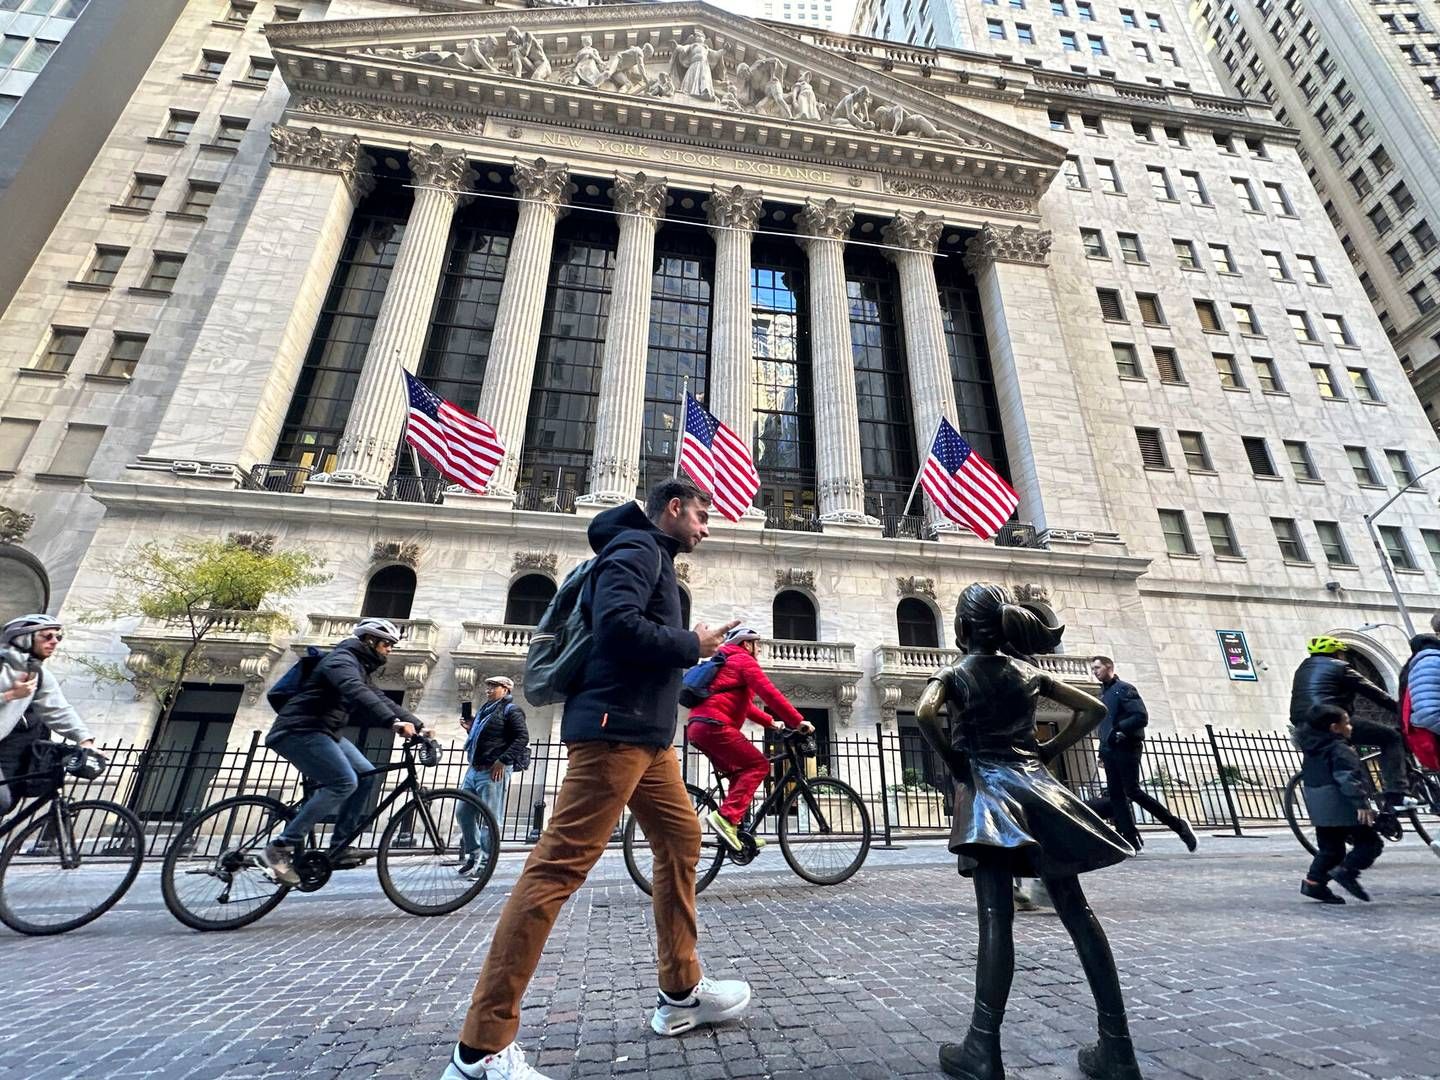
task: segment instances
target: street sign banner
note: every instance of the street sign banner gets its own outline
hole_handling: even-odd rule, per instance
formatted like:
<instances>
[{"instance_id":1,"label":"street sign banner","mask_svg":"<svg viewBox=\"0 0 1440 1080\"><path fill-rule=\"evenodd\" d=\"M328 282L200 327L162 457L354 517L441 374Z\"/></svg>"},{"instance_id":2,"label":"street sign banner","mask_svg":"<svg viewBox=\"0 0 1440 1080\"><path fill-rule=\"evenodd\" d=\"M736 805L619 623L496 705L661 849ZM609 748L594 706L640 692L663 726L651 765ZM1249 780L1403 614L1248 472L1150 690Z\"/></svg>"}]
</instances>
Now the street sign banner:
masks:
<instances>
[{"instance_id":1,"label":"street sign banner","mask_svg":"<svg viewBox=\"0 0 1440 1080\"><path fill-rule=\"evenodd\" d=\"M1216 630L1229 679L1233 681L1257 681L1258 677L1249 652L1244 632L1239 630Z\"/></svg>"}]
</instances>

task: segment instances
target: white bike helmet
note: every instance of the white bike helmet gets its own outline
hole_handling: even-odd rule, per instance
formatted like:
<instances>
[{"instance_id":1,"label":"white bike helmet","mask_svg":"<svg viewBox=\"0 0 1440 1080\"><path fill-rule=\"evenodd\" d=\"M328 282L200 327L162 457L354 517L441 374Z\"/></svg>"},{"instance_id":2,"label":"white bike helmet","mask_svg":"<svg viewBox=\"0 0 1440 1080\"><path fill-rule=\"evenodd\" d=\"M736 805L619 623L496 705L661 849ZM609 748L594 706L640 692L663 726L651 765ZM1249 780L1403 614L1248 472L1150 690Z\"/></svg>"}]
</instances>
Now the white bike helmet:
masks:
<instances>
[{"instance_id":1,"label":"white bike helmet","mask_svg":"<svg viewBox=\"0 0 1440 1080\"><path fill-rule=\"evenodd\" d=\"M401 639L401 633L394 623L384 619L374 618L363 618L353 628L352 633L356 638L372 637L393 644L398 643Z\"/></svg>"},{"instance_id":2,"label":"white bike helmet","mask_svg":"<svg viewBox=\"0 0 1440 1080\"><path fill-rule=\"evenodd\" d=\"M748 640L759 640L762 636L759 631L747 625L742 624L731 630L724 639L723 644L729 645Z\"/></svg>"},{"instance_id":3,"label":"white bike helmet","mask_svg":"<svg viewBox=\"0 0 1440 1080\"><path fill-rule=\"evenodd\" d=\"M39 630L61 629L63 624L57 619L45 614L29 614L14 619L6 623L0 631L0 643L28 652L33 647L33 633Z\"/></svg>"}]
</instances>

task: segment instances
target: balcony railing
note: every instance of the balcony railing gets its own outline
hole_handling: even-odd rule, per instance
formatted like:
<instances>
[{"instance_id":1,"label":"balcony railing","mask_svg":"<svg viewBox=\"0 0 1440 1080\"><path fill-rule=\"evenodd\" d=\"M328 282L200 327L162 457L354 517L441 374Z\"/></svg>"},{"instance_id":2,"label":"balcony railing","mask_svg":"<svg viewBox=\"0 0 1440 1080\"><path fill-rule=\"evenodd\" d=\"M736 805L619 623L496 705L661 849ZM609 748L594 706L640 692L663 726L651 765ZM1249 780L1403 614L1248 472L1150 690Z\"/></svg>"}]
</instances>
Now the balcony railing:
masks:
<instances>
[{"instance_id":1,"label":"balcony railing","mask_svg":"<svg viewBox=\"0 0 1440 1080\"><path fill-rule=\"evenodd\" d=\"M578 494L575 490L567 488L563 489L527 487L518 490L515 497L514 510L572 514L576 513L576 501Z\"/></svg>"},{"instance_id":2,"label":"balcony railing","mask_svg":"<svg viewBox=\"0 0 1440 1080\"><path fill-rule=\"evenodd\" d=\"M297 493L301 492L314 470L309 466L278 462L256 463L243 478L244 487L251 490Z\"/></svg>"},{"instance_id":3,"label":"balcony railing","mask_svg":"<svg viewBox=\"0 0 1440 1080\"><path fill-rule=\"evenodd\" d=\"M776 530L819 533L823 531L821 524L813 512L797 511L781 506L765 507L765 527Z\"/></svg>"},{"instance_id":4,"label":"balcony railing","mask_svg":"<svg viewBox=\"0 0 1440 1080\"><path fill-rule=\"evenodd\" d=\"M897 678L926 678L939 669L956 663L963 654L958 649L887 645L881 645L874 650L876 679ZM1034 657L1035 664L1042 670L1067 682L1090 683L1094 681L1087 656L1050 654Z\"/></svg>"},{"instance_id":5,"label":"balcony railing","mask_svg":"<svg viewBox=\"0 0 1440 1080\"><path fill-rule=\"evenodd\" d=\"M793 640L763 639L759 641L758 658L763 666L771 666L779 669L802 670L816 673L857 669L856 646L852 643L797 641Z\"/></svg>"},{"instance_id":6,"label":"balcony railing","mask_svg":"<svg viewBox=\"0 0 1440 1080\"><path fill-rule=\"evenodd\" d=\"M462 623L462 642L457 651L475 654L498 654L522 657L527 653L534 627L526 625L467 622Z\"/></svg>"},{"instance_id":7,"label":"balcony railing","mask_svg":"<svg viewBox=\"0 0 1440 1080\"><path fill-rule=\"evenodd\" d=\"M333 615L312 614L308 616L309 628L305 640L295 642L297 647L310 643L333 644L351 635L354 626L360 619L360 615ZM431 619L391 619L400 631L401 640L395 647L396 651L418 650L433 651L438 640L438 625Z\"/></svg>"},{"instance_id":8,"label":"balcony railing","mask_svg":"<svg viewBox=\"0 0 1440 1080\"><path fill-rule=\"evenodd\" d=\"M1009 522L1002 526L994 539L995 546L1040 549L1046 549L1046 545L1039 539L1036 528L1033 524L1021 522Z\"/></svg>"},{"instance_id":9,"label":"balcony railing","mask_svg":"<svg viewBox=\"0 0 1440 1080\"><path fill-rule=\"evenodd\" d=\"M888 538L898 538L929 541L938 540L938 534L932 525L922 515L906 515L886 514L881 516L883 535Z\"/></svg>"},{"instance_id":10,"label":"balcony railing","mask_svg":"<svg viewBox=\"0 0 1440 1080\"><path fill-rule=\"evenodd\" d=\"M381 493L381 499L400 502L438 504L443 503L444 492L448 482L441 477L398 475L391 478Z\"/></svg>"}]
</instances>

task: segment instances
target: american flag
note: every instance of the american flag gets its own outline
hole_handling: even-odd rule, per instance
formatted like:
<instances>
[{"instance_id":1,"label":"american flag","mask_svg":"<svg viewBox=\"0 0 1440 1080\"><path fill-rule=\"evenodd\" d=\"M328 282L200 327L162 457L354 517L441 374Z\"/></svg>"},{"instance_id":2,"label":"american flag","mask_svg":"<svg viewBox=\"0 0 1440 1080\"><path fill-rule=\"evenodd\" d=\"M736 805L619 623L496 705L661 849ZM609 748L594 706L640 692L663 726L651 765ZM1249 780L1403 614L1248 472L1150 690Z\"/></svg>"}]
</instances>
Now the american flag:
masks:
<instances>
[{"instance_id":1,"label":"american flag","mask_svg":"<svg viewBox=\"0 0 1440 1080\"><path fill-rule=\"evenodd\" d=\"M920 484L945 518L967 526L981 539L990 540L1018 507L1019 496L991 465L978 454L947 420L942 419L929 455L921 471Z\"/></svg>"},{"instance_id":2,"label":"american flag","mask_svg":"<svg viewBox=\"0 0 1440 1080\"><path fill-rule=\"evenodd\" d=\"M433 464L446 479L471 491L483 493L504 454L504 447L493 428L485 422L439 397L420 380L408 372L404 372L409 403L405 441Z\"/></svg>"},{"instance_id":3,"label":"american flag","mask_svg":"<svg viewBox=\"0 0 1440 1080\"><path fill-rule=\"evenodd\" d=\"M685 399L685 418L679 463L698 485L712 494L714 507L729 521L739 521L752 504L761 483L749 448L734 432L719 421L687 393Z\"/></svg>"}]
</instances>

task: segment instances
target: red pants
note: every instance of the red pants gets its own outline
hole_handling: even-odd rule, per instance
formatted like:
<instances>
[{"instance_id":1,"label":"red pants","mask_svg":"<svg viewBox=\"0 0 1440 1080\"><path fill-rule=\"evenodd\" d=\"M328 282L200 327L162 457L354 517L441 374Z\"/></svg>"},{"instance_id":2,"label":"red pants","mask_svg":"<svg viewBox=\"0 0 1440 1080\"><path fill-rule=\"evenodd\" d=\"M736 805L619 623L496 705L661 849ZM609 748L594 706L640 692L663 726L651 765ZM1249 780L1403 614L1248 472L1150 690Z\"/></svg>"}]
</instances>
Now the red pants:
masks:
<instances>
[{"instance_id":1,"label":"red pants","mask_svg":"<svg viewBox=\"0 0 1440 1080\"><path fill-rule=\"evenodd\" d=\"M769 772L769 763L764 754L751 743L738 729L725 725L693 720L687 726L687 739L709 758L716 771L729 782L728 793L720 808L721 815L733 824L739 824L752 802L756 791Z\"/></svg>"}]
</instances>

